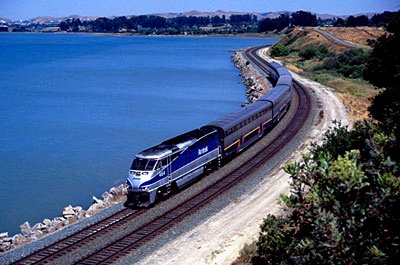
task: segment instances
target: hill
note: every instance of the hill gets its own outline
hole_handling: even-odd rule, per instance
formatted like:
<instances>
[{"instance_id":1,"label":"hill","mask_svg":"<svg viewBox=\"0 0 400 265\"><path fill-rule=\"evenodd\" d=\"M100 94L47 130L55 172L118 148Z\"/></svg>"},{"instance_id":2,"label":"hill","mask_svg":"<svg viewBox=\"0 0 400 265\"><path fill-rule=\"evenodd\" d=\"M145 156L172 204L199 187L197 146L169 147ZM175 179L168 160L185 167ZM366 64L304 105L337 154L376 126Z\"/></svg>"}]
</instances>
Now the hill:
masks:
<instances>
[{"instance_id":1,"label":"hill","mask_svg":"<svg viewBox=\"0 0 400 265\"><path fill-rule=\"evenodd\" d=\"M324 27L319 31L315 28L305 28L297 27L272 47L270 51L284 51L280 54L270 52L270 56L274 56L283 62L291 70L313 80L333 88L349 110L350 118L355 121L363 119L369 116L368 109L370 103L371 97L375 96L378 92L373 85L362 79L362 71L364 67L364 63L371 47L367 45L375 42L378 37L386 32L381 28L364 27L356 28L344 28ZM325 31L340 39L349 43L345 45L340 42L336 41L327 35L320 33ZM357 47L351 49L350 44Z\"/></svg>"},{"instance_id":2,"label":"hill","mask_svg":"<svg viewBox=\"0 0 400 265\"><path fill-rule=\"evenodd\" d=\"M187 17L191 16L198 17L205 17L207 16L212 17L217 16L221 17L224 16L228 18L232 15L242 15L249 14L253 16L256 16L258 20L261 20L267 18L273 19L278 17L282 14L290 14L293 12L282 10L283 11L263 12L251 12L229 11L219 10L207 12L208 11L203 11L191 10L193 11L181 12L170 12L158 13L146 14L149 15L153 15L162 17L167 18L174 18L179 16L183 16ZM91 16L73 15L69 15L64 17L40 16L25 20L24 22L47 25L48 24L52 24L74 18L82 21L93 20L102 16ZM317 18L326 19L335 19L340 18L344 19L348 17L347 15L320 14L319 14L315 14ZM21 21L17 19L0 18L0 23L3 19L4 23L18 23ZM366 14L357 14L360 15L366 15L371 18L375 13L368 13ZM137 16L143 14L127 14L126 17ZM106 18L113 18L118 17L114 15L111 15Z\"/></svg>"}]
</instances>

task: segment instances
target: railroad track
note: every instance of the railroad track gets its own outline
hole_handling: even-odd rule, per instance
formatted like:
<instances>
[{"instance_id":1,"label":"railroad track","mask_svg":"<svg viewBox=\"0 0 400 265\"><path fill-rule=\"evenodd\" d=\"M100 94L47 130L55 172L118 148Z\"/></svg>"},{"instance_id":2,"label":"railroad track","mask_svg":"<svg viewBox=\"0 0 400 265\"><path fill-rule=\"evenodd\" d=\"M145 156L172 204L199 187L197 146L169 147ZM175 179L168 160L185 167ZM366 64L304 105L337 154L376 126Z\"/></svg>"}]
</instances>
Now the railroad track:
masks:
<instances>
[{"instance_id":1,"label":"railroad track","mask_svg":"<svg viewBox=\"0 0 400 265\"><path fill-rule=\"evenodd\" d=\"M206 205L210 204L214 200L238 184L243 179L260 168L264 163L270 159L292 139L299 131L309 118L311 112L312 102L310 95L307 90L298 83L294 82L294 90L298 98L299 102L295 111L295 115L289 120L285 130L269 143L269 145L253 156L245 163L224 176L210 187L207 188L194 195L189 199L164 213L146 222L127 234L79 260L73 263L80 264L112 264L122 257L134 251L183 220L188 216L193 214ZM50 263L92 242L98 238L133 221L147 210L137 210L125 209L91 226L22 259L15 262L14 264L37 264ZM253 48L246 51L246 56L263 71L267 72L266 62L256 53L259 48Z\"/></svg>"},{"instance_id":2,"label":"railroad track","mask_svg":"<svg viewBox=\"0 0 400 265\"><path fill-rule=\"evenodd\" d=\"M38 264L47 263L85 245L87 242L92 241L114 229L116 229L136 218L140 215L144 213L144 210L133 210L129 208L125 208L125 209L114 214L101 221L90 226L81 231L75 233L68 237L46 247L12 264Z\"/></svg>"}]
</instances>

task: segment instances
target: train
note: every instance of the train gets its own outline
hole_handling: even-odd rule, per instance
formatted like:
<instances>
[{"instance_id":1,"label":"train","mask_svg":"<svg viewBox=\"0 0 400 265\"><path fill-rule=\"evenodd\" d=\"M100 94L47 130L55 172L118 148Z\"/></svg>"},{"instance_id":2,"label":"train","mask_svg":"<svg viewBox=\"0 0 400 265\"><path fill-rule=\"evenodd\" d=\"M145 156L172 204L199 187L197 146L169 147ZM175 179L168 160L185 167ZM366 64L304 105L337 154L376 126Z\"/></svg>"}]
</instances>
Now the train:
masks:
<instances>
[{"instance_id":1,"label":"train","mask_svg":"<svg viewBox=\"0 0 400 265\"><path fill-rule=\"evenodd\" d=\"M292 77L288 70L279 63L273 62L268 64L269 80L274 88L254 102L205 125L165 141L157 145L136 154L132 162L127 180L128 192L125 206L132 207L149 207L159 200L167 198L171 193L176 192L199 178L205 173L218 168L248 147L270 131L282 118L287 112L291 103Z\"/></svg>"}]
</instances>

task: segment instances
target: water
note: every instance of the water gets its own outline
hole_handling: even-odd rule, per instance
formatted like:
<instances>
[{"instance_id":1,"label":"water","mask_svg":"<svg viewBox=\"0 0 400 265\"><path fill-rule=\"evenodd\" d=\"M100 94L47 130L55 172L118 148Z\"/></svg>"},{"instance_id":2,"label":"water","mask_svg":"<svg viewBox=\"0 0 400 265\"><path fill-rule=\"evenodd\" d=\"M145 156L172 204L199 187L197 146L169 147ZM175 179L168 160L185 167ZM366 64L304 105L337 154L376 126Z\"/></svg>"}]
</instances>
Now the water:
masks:
<instances>
[{"instance_id":1,"label":"water","mask_svg":"<svg viewBox=\"0 0 400 265\"><path fill-rule=\"evenodd\" d=\"M0 231L8 231L12 234L19 232L19 225L28 220L31 224L60 215L62 208L69 204L86 207L90 206L92 194L98 197L111 187L125 182L132 157L136 153L171 137L203 125L239 107L245 101L244 90L238 71L230 61L231 50L250 46L271 44L275 39L247 38L120 37L87 35L0 34Z\"/></svg>"}]
</instances>

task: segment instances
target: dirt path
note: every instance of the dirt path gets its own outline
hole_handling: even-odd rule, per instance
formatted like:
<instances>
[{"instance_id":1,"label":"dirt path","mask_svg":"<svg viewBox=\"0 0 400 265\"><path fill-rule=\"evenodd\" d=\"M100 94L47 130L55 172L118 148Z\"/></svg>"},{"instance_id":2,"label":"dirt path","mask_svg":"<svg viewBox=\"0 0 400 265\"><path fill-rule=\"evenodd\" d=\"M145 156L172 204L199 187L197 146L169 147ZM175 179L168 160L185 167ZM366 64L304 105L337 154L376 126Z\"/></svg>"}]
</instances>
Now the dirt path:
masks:
<instances>
[{"instance_id":1,"label":"dirt path","mask_svg":"<svg viewBox=\"0 0 400 265\"><path fill-rule=\"evenodd\" d=\"M314 30L326 36L326 37L330 39L334 42L340 45L342 45L351 48L356 48L360 47L356 45L345 41L334 35L326 31L325 31L318 27L314 27L313 30Z\"/></svg>"},{"instance_id":2,"label":"dirt path","mask_svg":"<svg viewBox=\"0 0 400 265\"><path fill-rule=\"evenodd\" d=\"M242 196L226 207L221 211L187 233L180 236L169 244L145 259L139 264L231 264L237 257L240 251L246 243L250 243L257 239L260 225L267 214L274 214L279 213L280 209L277 200L280 194L289 192L289 179L288 175L278 168L255 189L250 191L247 195ZM322 106L320 115L317 115L313 128L302 146L286 160L298 160L303 152L307 149L309 143L320 141L323 134L332 124L332 120L338 120L345 124L349 124L345 107L329 88L312 81L306 79L292 73L296 79L313 90Z\"/></svg>"}]
</instances>

